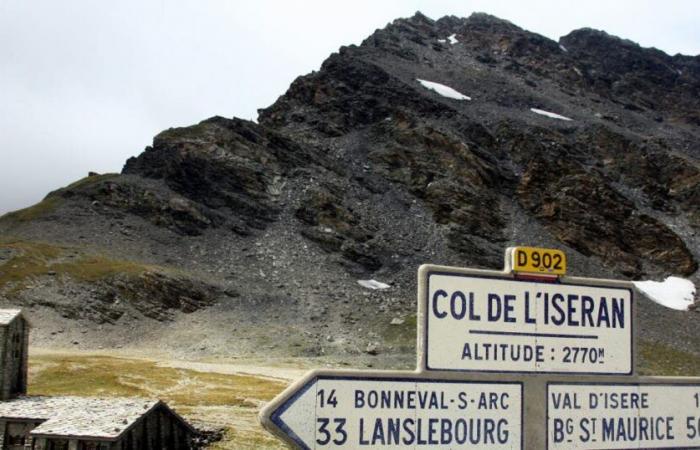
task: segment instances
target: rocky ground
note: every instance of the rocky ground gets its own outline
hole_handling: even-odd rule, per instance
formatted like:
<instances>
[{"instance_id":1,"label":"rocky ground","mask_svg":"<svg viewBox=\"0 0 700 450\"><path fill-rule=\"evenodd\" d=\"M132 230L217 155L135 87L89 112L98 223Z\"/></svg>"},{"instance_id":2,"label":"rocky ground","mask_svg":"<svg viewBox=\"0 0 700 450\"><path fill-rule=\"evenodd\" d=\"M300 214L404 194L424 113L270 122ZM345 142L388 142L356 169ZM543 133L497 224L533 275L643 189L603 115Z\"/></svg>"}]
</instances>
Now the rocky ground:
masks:
<instances>
[{"instance_id":1,"label":"rocky ground","mask_svg":"<svg viewBox=\"0 0 700 450\"><path fill-rule=\"evenodd\" d=\"M153 347L178 357L266 355L309 357L329 356L367 366L406 363L414 352L417 267L425 263L501 269L504 248L517 244L557 247L568 253L571 274L625 279L660 278L673 274L700 281L700 57L665 54L591 29L576 30L556 42L486 14L434 21L420 14L379 29L359 46L344 47L328 58L319 71L298 78L273 105L260 111L258 123L218 117L160 133L143 153L127 161L121 174L93 175L48 195L40 204L0 217L0 293L3 305L23 306L34 324L33 343L43 347L134 350ZM641 338L695 353L700 345L696 313L674 312L640 299ZM425 88L418 79L444 84L471 98L459 101ZM370 290L356 282L372 278L390 285L386 290ZM533 112L532 108L566 116L567 120Z\"/></svg>"}]
</instances>

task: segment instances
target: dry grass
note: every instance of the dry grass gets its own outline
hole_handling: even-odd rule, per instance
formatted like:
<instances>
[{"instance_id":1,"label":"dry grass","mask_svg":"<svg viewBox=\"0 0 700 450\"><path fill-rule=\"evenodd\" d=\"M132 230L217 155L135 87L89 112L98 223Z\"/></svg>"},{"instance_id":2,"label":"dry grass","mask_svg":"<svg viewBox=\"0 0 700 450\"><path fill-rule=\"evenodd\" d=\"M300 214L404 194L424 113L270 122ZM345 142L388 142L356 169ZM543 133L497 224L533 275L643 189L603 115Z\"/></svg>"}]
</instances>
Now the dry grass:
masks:
<instances>
[{"instance_id":1,"label":"dry grass","mask_svg":"<svg viewBox=\"0 0 700 450\"><path fill-rule=\"evenodd\" d=\"M220 374L157 366L153 361L100 356L49 354L36 354L30 358L30 395L124 396L158 397L165 401L188 419L227 429L225 439L210 448L222 450L259 448L264 449L284 448L258 425L257 414L260 406L271 399L285 388L286 383L254 376Z\"/></svg>"},{"instance_id":2,"label":"dry grass","mask_svg":"<svg viewBox=\"0 0 700 450\"><path fill-rule=\"evenodd\" d=\"M700 357L694 354L680 350L655 342L642 341L639 345L640 359L639 373L642 375L667 376L697 376L700 372Z\"/></svg>"},{"instance_id":3,"label":"dry grass","mask_svg":"<svg viewBox=\"0 0 700 450\"><path fill-rule=\"evenodd\" d=\"M21 290L25 281L38 276L45 275L50 271L49 266L49 261L59 257L62 253L62 249L48 244L29 242L14 240L4 240L0 242L0 250L8 252L12 255L7 262L0 266L0 290L9 287L14 291Z\"/></svg>"},{"instance_id":4,"label":"dry grass","mask_svg":"<svg viewBox=\"0 0 700 450\"><path fill-rule=\"evenodd\" d=\"M119 174L105 174L93 176L83 178L65 187L46 196L41 202L26 208L8 213L0 217L0 220L9 220L19 222L27 222L35 220L53 212L61 205L62 199L58 194L63 191L70 189L75 189L88 186L96 183L114 178Z\"/></svg>"},{"instance_id":5,"label":"dry grass","mask_svg":"<svg viewBox=\"0 0 700 450\"><path fill-rule=\"evenodd\" d=\"M127 261L110 259L100 256L83 256L75 261L60 263L51 265L50 268L58 273L67 275L74 279L81 281L92 282L119 274L126 275L137 275L155 268L150 266Z\"/></svg>"},{"instance_id":6,"label":"dry grass","mask_svg":"<svg viewBox=\"0 0 700 450\"><path fill-rule=\"evenodd\" d=\"M85 177L79 180L72 183L66 187L61 189L60 191L79 188L88 186L100 182L109 180L115 178L120 175L116 173L108 173L106 174L102 174Z\"/></svg>"},{"instance_id":7,"label":"dry grass","mask_svg":"<svg viewBox=\"0 0 700 450\"><path fill-rule=\"evenodd\" d=\"M394 349L400 352L407 353L415 352L415 345L417 325L417 318L415 314L405 317L403 323L399 325L393 325L385 323L382 324L382 337L384 338L386 345L390 345L394 347Z\"/></svg>"},{"instance_id":8,"label":"dry grass","mask_svg":"<svg viewBox=\"0 0 700 450\"><path fill-rule=\"evenodd\" d=\"M26 208L8 213L0 217L0 220L13 220L19 222L27 222L32 221L52 212L60 205L61 199L57 197L48 197L36 204Z\"/></svg>"},{"instance_id":9,"label":"dry grass","mask_svg":"<svg viewBox=\"0 0 700 450\"><path fill-rule=\"evenodd\" d=\"M0 239L0 251L7 251L12 255L4 264L0 265L0 290L7 290L10 295L24 289L26 283L34 278L47 275L51 273L58 277L67 276L77 281L91 282L117 275L137 276L147 271L165 270L162 268L126 261L107 258L99 255L87 255L79 254L70 248L32 241Z\"/></svg>"}]
</instances>

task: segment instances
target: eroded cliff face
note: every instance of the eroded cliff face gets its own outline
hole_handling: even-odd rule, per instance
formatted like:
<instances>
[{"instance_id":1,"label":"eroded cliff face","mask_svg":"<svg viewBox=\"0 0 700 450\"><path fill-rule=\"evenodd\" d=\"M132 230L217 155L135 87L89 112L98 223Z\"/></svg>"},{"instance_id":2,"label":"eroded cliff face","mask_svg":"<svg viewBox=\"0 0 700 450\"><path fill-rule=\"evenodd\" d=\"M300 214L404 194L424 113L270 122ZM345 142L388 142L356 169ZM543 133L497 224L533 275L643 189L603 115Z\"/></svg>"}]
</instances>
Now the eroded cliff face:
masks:
<instances>
[{"instance_id":1,"label":"eroded cliff face","mask_svg":"<svg viewBox=\"0 0 700 450\"><path fill-rule=\"evenodd\" d=\"M517 205L543 225L558 242L589 256L596 256L614 270L632 278L663 271L690 275L697 270L696 256L688 249L698 241L686 238L697 232L699 176L693 112L699 109L697 58L674 57L592 30L578 30L563 38L560 44L493 17L479 14L466 19L445 18L435 22L421 15L394 23L367 39L360 47L344 48L325 62L319 72L297 79L286 94L261 114L261 124L318 144L343 142L345 158L369 162L368 172L411 194L433 211L435 222L450 229L447 237L451 247L468 257L493 252L484 262L498 260L498 251L476 241L503 242L511 217L501 205L517 198ZM450 99L425 89L417 79L439 82L471 97L471 101ZM532 108L553 112L574 119L565 121L534 114ZM679 218L689 226L679 234L669 227L670 218ZM353 134L350 144L341 138Z\"/></svg>"},{"instance_id":2,"label":"eroded cliff face","mask_svg":"<svg viewBox=\"0 0 700 450\"><path fill-rule=\"evenodd\" d=\"M305 354L358 352L375 339L397 353L410 347L412 330L388 325L395 318L408 319L415 310L415 269L424 262L500 269L504 249L513 243L562 247L570 256L573 271L579 275L639 278L676 274L698 279L700 211L700 63L698 57L672 56L590 29L577 30L556 42L489 15L432 20L418 13L375 32L359 46L344 47L328 58L318 71L298 78L273 105L260 111L259 123L215 117L190 127L166 130L154 138L153 146L126 163L122 174L91 177L48 195L42 204L0 218L0 232L25 242L44 241L149 266L128 284L116 278L84 279L67 273L79 304L97 299L96 286L108 285L121 302L100 300L97 314L76 315L81 320L119 324L120 320L174 322L198 329L196 323L213 321L236 336L254 336L244 351L260 349L255 329L261 324L301 338L299 343L274 344L270 351ZM663 336L671 321L685 321L668 340L691 343L695 328L692 316L677 317L647 304L642 311L649 337ZM9 302L48 309L16 274L0 283L0 290ZM386 291L367 291L355 284L358 278L378 278L393 285ZM55 277L38 272L32 278L44 293L62 289ZM471 98L460 100L425 87L419 80L436 82ZM144 331L138 339L155 339Z\"/></svg>"}]
</instances>

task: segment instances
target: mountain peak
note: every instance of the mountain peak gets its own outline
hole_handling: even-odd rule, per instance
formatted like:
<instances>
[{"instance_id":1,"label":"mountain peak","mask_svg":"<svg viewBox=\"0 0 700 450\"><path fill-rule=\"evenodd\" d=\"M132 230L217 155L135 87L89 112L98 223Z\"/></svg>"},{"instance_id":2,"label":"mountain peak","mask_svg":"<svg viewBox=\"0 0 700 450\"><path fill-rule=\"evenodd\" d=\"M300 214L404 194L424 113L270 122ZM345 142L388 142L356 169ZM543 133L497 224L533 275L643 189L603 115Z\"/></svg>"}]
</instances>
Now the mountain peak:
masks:
<instances>
[{"instance_id":1,"label":"mountain peak","mask_svg":"<svg viewBox=\"0 0 700 450\"><path fill-rule=\"evenodd\" d=\"M512 22L484 12L474 12L464 21L467 23L473 23L492 24L516 26Z\"/></svg>"},{"instance_id":2,"label":"mountain peak","mask_svg":"<svg viewBox=\"0 0 700 450\"><path fill-rule=\"evenodd\" d=\"M420 11L416 11L416 12L413 16L408 19L409 20L413 22L431 25L435 23L435 21L421 12Z\"/></svg>"},{"instance_id":3,"label":"mountain peak","mask_svg":"<svg viewBox=\"0 0 700 450\"><path fill-rule=\"evenodd\" d=\"M602 30L584 27L572 31L568 34L560 38L560 42L564 45L574 48L595 47L602 47L617 48L622 47L642 49L637 43L630 40L621 38L610 34Z\"/></svg>"}]
</instances>

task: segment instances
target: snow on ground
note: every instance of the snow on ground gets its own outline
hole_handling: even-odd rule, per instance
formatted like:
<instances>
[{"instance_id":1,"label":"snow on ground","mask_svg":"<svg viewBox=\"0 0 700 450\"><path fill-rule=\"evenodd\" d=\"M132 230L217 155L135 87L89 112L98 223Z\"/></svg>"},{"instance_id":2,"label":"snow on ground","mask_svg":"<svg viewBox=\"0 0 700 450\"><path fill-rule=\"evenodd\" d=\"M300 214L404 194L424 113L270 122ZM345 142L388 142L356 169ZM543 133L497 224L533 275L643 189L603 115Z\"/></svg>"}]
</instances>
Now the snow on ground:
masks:
<instances>
[{"instance_id":1,"label":"snow on ground","mask_svg":"<svg viewBox=\"0 0 700 450\"><path fill-rule=\"evenodd\" d=\"M568 52L568 49L564 46L560 44L559 46L562 51L564 52Z\"/></svg>"},{"instance_id":2,"label":"snow on ground","mask_svg":"<svg viewBox=\"0 0 700 450\"><path fill-rule=\"evenodd\" d=\"M689 280L676 277L668 277L663 282L649 281L639 281L633 282L636 288L657 303L672 309L679 310L687 310L694 302L696 289L693 283Z\"/></svg>"},{"instance_id":3,"label":"snow on ground","mask_svg":"<svg viewBox=\"0 0 700 450\"><path fill-rule=\"evenodd\" d=\"M436 92L440 95L446 97L458 100L471 100L471 98L457 91L450 87L434 82L419 79L416 80L426 88L432 90Z\"/></svg>"},{"instance_id":4,"label":"snow on ground","mask_svg":"<svg viewBox=\"0 0 700 450\"><path fill-rule=\"evenodd\" d=\"M373 280L358 280L357 282L363 287L374 290L382 290L390 288L390 285L378 281L371 279Z\"/></svg>"},{"instance_id":5,"label":"snow on ground","mask_svg":"<svg viewBox=\"0 0 700 450\"><path fill-rule=\"evenodd\" d=\"M543 115L551 118L568 121L572 121L572 119L555 113L535 108L531 108L531 111L537 114Z\"/></svg>"},{"instance_id":6,"label":"snow on ground","mask_svg":"<svg viewBox=\"0 0 700 450\"><path fill-rule=\"evenodd\" d=\"M452 45L453 45L459 42L456 37L456 34L451 34L453 35L448 36L448 39Z\"/></svg>"}]
</instances>

